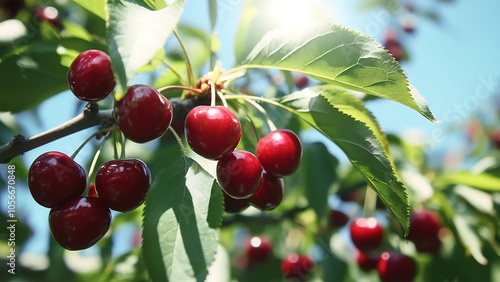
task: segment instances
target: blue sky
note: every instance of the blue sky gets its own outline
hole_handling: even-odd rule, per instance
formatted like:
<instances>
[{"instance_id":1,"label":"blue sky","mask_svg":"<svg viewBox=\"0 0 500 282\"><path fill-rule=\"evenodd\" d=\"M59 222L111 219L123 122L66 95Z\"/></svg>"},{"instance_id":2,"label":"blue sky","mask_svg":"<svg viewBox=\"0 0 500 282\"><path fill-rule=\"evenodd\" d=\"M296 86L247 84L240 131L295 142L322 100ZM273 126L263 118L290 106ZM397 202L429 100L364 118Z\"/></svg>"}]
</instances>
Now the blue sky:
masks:
<instances>
[{"instance_id":1,"label":"blue sky","mask_svg":"<svg viewBox=\"0 0 500 282\"><path fill-rule=\"evenodd\" d=\"M416 112L402 105L384 100L369 105L383 128L388 132L400 133L416 128L424 131L430 136L449 127L457 127L470 115L489 104L496 90L500 76L499 30L500 22L500 1L470 1L458 0L453 3L444 3L429 0L416 3L437 12L442 18L438 24L425 19L418 20L415 34L404 36L405 43L412 57L411 62L404 62L402 66L410 81L423 95L437 118L444 122L438 124L430 122ZM383 37L383 27L387 22L382 10L358 11L359 0L354 1L324 0L330 9L332 19L338 23L372 36L381 41ZM18 116L27 126L27 135L33 135L53 127L75 116L75 109L69 105L74 105L74 97L68 93L62 93L42 104L39 110L39 118L24 114ZM219 0L219 7L225 11L217 26L218 35L222 43L221 52L232 54L232 36L236 28L236 20L239 16L241 0ZM28 165L39 155L50 150L57 150L70 153L74 151L76 144L80 144L90 133L86 130L29 152L23 157ZM42 223L46 230L48 210L39 206L31 199L27 189L20 191L18 206L29 207L30 216L27 220L31 223L37 222ZM207 10L202 1L187 0L183 21L193 24L208 24L208 15L203 13ZM48 232L31 242L30 249L36 252L44 252L47 247L34 242L47 242ZM84 162L93 153L91 147L86 147L76 159ZM444 139L431 137L441 145L445 143ZM378 24L380 29L374 28ZM29 212L26 208L25 215Z\"/></svg>"}]
</instances>

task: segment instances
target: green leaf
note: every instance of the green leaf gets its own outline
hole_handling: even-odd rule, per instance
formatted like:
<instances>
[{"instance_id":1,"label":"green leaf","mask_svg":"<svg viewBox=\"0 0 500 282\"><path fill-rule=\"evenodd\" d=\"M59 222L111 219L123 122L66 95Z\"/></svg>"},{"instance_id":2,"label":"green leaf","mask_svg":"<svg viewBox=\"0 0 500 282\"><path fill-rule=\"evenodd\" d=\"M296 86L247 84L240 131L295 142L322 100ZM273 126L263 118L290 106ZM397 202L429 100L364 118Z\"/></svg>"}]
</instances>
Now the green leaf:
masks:
<instances>
[{"instance_id":1,"label":"green leaf","mask_svg":"<svg viewBox=\"0 0 500 282\"><path fill-rule=\"evenodd\" d=\"M495 176L488 173L484 173L474 174L470 172L466 171L462 171L449 174L442 175L436 179L436 185L445 185L460 184L465 185L486 191L496 192L500 192L500 178Z\"/></svg>"},{"instance_id":2,"label":"green leaf","mask_svg":"<svg viewBox=\"0 0 500 282\"><path fill-rule=\"evenodd\" d=\"M300 176L302 175L304 191L309 203L309 206L313 208L319 222L327 213L328 203L326 200L333 185L338 179L338 175L336 169L338 165L338 160L330 154L327 148L323 143L317 142L313 143L306 143L302 145L303 152L299 169Z\"/></svg>"},{"instance_id":3,"label":"green leaf","mask_svg":"<svg viewBox=\"0 0 500 282\"><path fill-rule=\"evenodd\" d=\"M213 30L215 26L217 18L217 1L215 0L208 0L209 10L210 22L211 26L211 30Z\"/></svg>"},{"instance_id":4,"label":"green leaf","mask_svg":"<svg viewBox=\"0 0 500 282\"><path fill-rule=\"evenodd\" d=\"M73 0L73 2L77 3L77 4L86 9L100 18L105 20L106 18L105 5L106 0Z\"/></svg>"},{"instance_id":5,"label":"green leaf","mask_svg":"<svg viewBox=\"0 0 500 282\"><path fill-rule=\"evenodd\" d=\"M369 184L377 193L381 199L393 212L403 227L406 235L409 227L409 202L406 189L402 182L398 179L389 154L385 147L386 140L372 116L359 100L346 92L341 88L329 85L308 88L285 97L279 100L280 104L315 128L331 140L342 149L352 163L363 175Z\"/></svg>"},{"instance_id":6,"label":"green leaf","mask_svg":"<svg viewBox=\"0 0 500 282\"><path fill-rule=\"evenodd\" d=\"M208 267L213 261L217 247L218 229L221 223L223 211L223 201L220 189L211 175L191 159L182 159L165 168L156 178L147 196L145 205L143 225L143 252L150 278L154 281L196 281L196 278L205 275Z\"/></svg>"},{"instance_id":7,"label":"green leaf","mask_svg":"<svg viewBox=\"0 0 500 282\"><path fill-rule=\"evenodd\" d=\"M268 32L253 49L241 65L228 73L250 68L275 68L284 70L297 71L327 83L337 85L349 89L396 101L417 111L430 120L436 121L424 99L415 88L409 85L407 78L397 61L378 43L373 39L338 25L326 22L318 23L300 28L284 28Z\"/></svg>"},{"instance_id":8,"label":"green leaf","mask_svg":"<svg viewBox=\"0 0 500 282\"><path fill-rule=\"evenodd\" d=\"M183 0L170 0L165 8L158 10L154 10L148 7L142 1L124 0L109 0L106 7L108 12L107 25L107 38L109 53L119 88L119 93L125 91L128 83L135 75L139 69L153 58L159 49L163 47L180 17L184 2Z\"/></svg>"},{"instance_id":9,"label":"green leaf","mask_svg":"<svg viewBox=\"0 0 500 282\"><path fill-rule=\"evenodd\" d=\"M19 112L36 106L43 101L69 88L67 80L67 74L69 66L76 56L80 53L88 49L102 49L106 47L98 43L88 41L77 38L67 38L63 39L57 39L47 42L37 42L20 48L12 54L5 57L0 60L0 80L0 88L3 92L0 96L0 111Z\"/></svg>"}]
</instances>

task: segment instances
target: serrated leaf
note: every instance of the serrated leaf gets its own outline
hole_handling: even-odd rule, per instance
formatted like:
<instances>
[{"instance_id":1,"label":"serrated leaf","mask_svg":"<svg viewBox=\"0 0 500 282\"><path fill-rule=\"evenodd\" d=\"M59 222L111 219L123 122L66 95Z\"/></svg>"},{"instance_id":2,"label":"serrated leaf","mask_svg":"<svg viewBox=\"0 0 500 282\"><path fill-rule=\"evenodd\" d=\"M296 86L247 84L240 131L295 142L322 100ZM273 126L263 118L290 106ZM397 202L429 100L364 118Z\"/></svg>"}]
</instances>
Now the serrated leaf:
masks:
<instances>
[{"instance_id":1,"label":"serrated leaf","mask_svg":"<svg viewBox=\"0 0 500 282\"><path fill-rule=\"evenodd\" d=\"M167 7L159 10L154 10L148 7L142 1L124 0L109 0L106 5L107 11L107 38L108 46L114 72L117 80L117 84L121 89L118 93L125 91L128 83L135 75L140 68L153 58L157 51L164 46L173 29L176 25L180 17L184 2L183 0L173 0L167 1Z\"/></svg>"},{"instance_id":2,"label":"serrated leaf","mask_svg":"<svg viewBox=\"0 0 500 282\"><path fill-rule=\"evenodd\" d=\"M214 259L217 247L218 231L222 218L223 210L223 201L220 189L211 175L191 159L181 159L163 170L156 178L147 196L144 210L143 231L143 251L145 260L150 277L153 281L196 281L196 278L205 275L208 267Z\"/></svg>"},{"instance_id":3,"label":"serrated leaf","mask_svg":"<svg viewBox=\"0 0 500 282\"><path fill-rule=\"evenodd\" d=\"M74 59L79 53L89 49L103 49L105 46L95 42L90 42L77 38L65 38L63 39L56 39L46 42L34 42L27 46L21 47L13 53L1 59L0 64L0 84L0 88L3 92L0 96L0 111L19 112L34 107L43 101L69 88L67 80L67 74L69 66Z\"/></svg>"},{"instance_id":4,"label":"serrated leaf","mask_svg":"<svg viewBox=\"0 0 500 282\"><path fill-rule=\"evenodd\" d=\"M396 101L417 111L432 121L436 121L431 112L425 100L414 87L410 86L406 76L397 61L378 43L373 39L338 25L327 22L317 22L316 24L303 27L285 28L271 31L266 34L239 66L229 73L242 69L255 68L275 68L284 70L297 71L327 83L337 85L349 89Z\"/></svg>"},{"instance_id":5,"label":"serrated leaf","mask_svg":"<svg viewBox=\"0 0 500 282\"><path fill-rule=\"evenodd\" d=\"M352 163L363 175L369 184L377 193L381 199L392 211L403 227L406 235L409 227L409 199L404 184L398 179L389 154L383 145L386 141L384 137L373 118L363 106L361 102L340 88L333 86L319 86L305 89L287 96L279 100L280 104L321 132L343 150Z\"/></svg>"}]
</instances>

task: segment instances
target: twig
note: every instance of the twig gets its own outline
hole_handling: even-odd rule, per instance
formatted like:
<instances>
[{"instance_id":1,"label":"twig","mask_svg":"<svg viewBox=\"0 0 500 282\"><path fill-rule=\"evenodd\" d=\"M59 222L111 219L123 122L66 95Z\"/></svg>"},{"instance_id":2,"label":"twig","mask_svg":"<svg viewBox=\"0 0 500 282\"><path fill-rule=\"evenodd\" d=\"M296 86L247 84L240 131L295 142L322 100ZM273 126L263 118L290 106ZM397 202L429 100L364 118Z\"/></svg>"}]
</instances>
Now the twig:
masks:
<instances>
[{"instance_id":1,"label":"twig","mask_svg":"<svg viewBox=\"0 0 500 282\"><path fill-rule=\"evenodd\" d=\"M20 134L13 137L10 142L4 145L0 146L0 163L5 164L11 161L15 157L33 149L61 138L96 125L109 126L114 122L112 110L99 111L96 104L92 103L89 103L82 114L52 129L32 137L27 138Z\"/></svg>"}]
</instances>

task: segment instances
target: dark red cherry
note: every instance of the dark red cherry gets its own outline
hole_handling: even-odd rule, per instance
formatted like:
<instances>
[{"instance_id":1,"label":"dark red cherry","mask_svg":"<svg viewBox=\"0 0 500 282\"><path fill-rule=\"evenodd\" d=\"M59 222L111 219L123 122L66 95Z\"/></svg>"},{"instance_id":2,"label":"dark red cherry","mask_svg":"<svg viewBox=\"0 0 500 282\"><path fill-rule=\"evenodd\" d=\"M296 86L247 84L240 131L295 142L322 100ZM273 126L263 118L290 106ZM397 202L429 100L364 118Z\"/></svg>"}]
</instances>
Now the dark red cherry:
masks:
<instances>
[{"instance_id":1,"label":"dark red cherry","mask_svg":"<svg viewBox=\"0 0 500 282\"><path fill-rule=\"evenodd\" d=\"M281 270L284 277L288 279L293 279L301 281L305 281L310 274L314 265L312 261L308 256L304 255L292 254L288 254L282 261L281 266Z\"/></svg>"},{"instance_id":2,"label":"dark red cherry","mask_svg":"<svg viewBox=\"0 0 500 282\"><path fill-rule=\"evenodd\" d=\"M302 152L300 140L298 138L296 134L289 130L285 129L275 130L259 140L256 150L257 156L263 167L267 172L280 177L286 176L292 174L298 168Z\"/></svg>"},{"instance_id":3,"label":"dark red cherry","mask_svg":"<svg viewBox=\"0 0 500 282\"><path fill-rule=\"evenodd\" d=\"M88 196L93 197L98 197L98 195L94 184L91 184L89 185Z\"/></svg>"},{"instance_id":4,"label":"dark red cherry","mask_svg":"<svg viewBox=\"0 0 500 282\"><path fill-rule=\"evenodd\" d=\"M385 252L380 255L377 266L377 270L381 281L386 282L408 282L413 280L416 274L417 268L415 261L412 258L397 252Z\"/></svg>"},{"instance_id":5,"label":"dark red cherry","mask_svg":"<svg viewBox=\"0 0 500 282\"><path fill-rule=\"evenodd\" d=\"M112 69L110 57L105 53L99 50L87 50L78 55L72 63L68 72L68 83L74 95L81 100L86 101L99 101L107 97L113 90L116 84Z\"/></svg>"},{"instance_id":6,"label":"dark red cherry","mask_svg":"<svg viewBox=\"0 0 500 282\"><path fill-rule=\"evenodd\" d=\"M130 87L123 98L115 102L115 111L119 128L127 138L137 143L143 143L151 141L160 137L168 130L172 120L172 106L168 99L162 95L154 88L147 85L136 84Z\"/></svg>"},{"instance_id":7,"label":"dark red cherry","mask_svg":"<svg viewBox=\"0 0 500 282\"><path fill-rule=\"evenodd\" d=\"M369 252L375 249L381 245L383 239L384 231L377 219L372 217L368 218L359 218L353 221L350 226L350 232L352 241L357 248L362 252Z\"/></svg>"},{"instance_id":8,"label":"dark red cherry","mask_svg":"<svg viewBox=\"0 0 500 282\"><path fill-rule=\"evenodd\" d=\"M258 263L266 261L272 254L272 250L271 243L267 237L261 236L254 236L248 240L245 247L246 253L250 263Z\"/></svg>"},{"instance_id":9,"label":"dark red cherry","mask_svg":"<svg viewBox=\"0 0 500 282\"><path fill-rule=\"evenodd\" d=\"M67 155L59 152L48 152L39 156L32 164L29 170L28 177L28 184L31 194L36 202L45 207L51 208L60 205L80 196L84 193L86 186L86 174L83 168Z\"/></svg>"},{"instance_id":10,"label":"dark red cherry","mask_svg":"<svg viewBox=\"0 0 500 282\"><path fill-rule=\"evenodd\" d=\"M441 222L438 214L432 211L424 209L415 210L411 215L410 220L410 226L408 239L414 242L416 247L419 252L435 253L439 250L441 246L441 242L438 235L441 228Z\"/></svg>"},{"instance_id":11,"label":"dark red cherry","mask_svg":"<svg viewBox=\"0 0 500 282\"><path fill-rule=\"evenodd\" d=\"M258 209L262 211L269 211L275 209L281 202L283 197L284 189L284 183L283 179L272 175L264 171L261 183L257 190L249 199L250 204Z\"/></svg>"},{"instance_id":12,"label":"dark red cherry","mask_svg":"<svg viewBox=\"0 0 500 282\"><path fill-rule=\"evenodd\" d=\"M102 203L100 199L95 197L81 196L62 205L51 209L49 216L49 226L52 234L56 241L63 247L69 250L80 250L88 248L95 244L98 240L104 236L110 227L111 219L111 214L109 209Z\"/></svg>"},{"instance_id":13,"label":"dark red cherry","mask_svg":"<svg viewBox=\"0 0 500 282\"><path fill-rule=\"evenodd\" d=\"M376 269L378 261L379 255L379 254L374 255L361 252L359 252L357 256L356 261L360 269L366 272L367 272L373 269Z\"/></svg>"},{"instance_id":14,"label":"dark red cherry","mask_svg":"<svg viewBox=\"0 0 500 282\"><path fill-rule=\"evenodd\" d=\"M144 162L138 159L129 159L125 160L114 160L108 161L101 165L97 172L95 182L97 192L103 203L111 209L122 212L126 212L134 209L141 205L144 201L148 190L151 184L151 176L150 171Z\"/></svg>"},{"instance_id":15,"label":"dark red cherry","mask_svg":"<svg viewBox=\"0 0 500 282\"><path fill-rule=\"evenodd\" d=\"M41 6L36 9L35 14L35 18L40 22L45 22L49 23L56 28L60 30L64 27L61 20L59 16L59 12L55 7L49 6Z\"/></svg>"},{"instance_id":16,"label":"dark red cherry","mask_svg":"<svg viewBox=\"0 0 500 282\"><path fill-rule=\"evenodd\" d=\"M228 108L220 106L197 106L190 111L185 120L185 137L191 149L198 154L208 159L217 160L233 151L236 147L241 137L241 126L239 121L235 114Z\"/></svg>"},{"instance_id":17,"label":"dark red cherry","mask_svg":"<svg viewBox=\"0 0 500 282\"><path fill-rule=\"evenodd\" d=\"M301 89L305 87L309 84L309 80L307 76L301 73L294 73L293 77L294 85L299 89Z\"/></svg>"},{"instance_id":18,"label":"dark red cherry","mask_svg":"<svg viewBox=\"0 0 500 282\"><path fill-rule=\"evenodd\" d=\"M257 157L248 151L236 150L221 158L218 162L216 170L218 182L222 189L231 197L238 199L246 199L252 196L256 192L260 185L263 174L263 170Z\"/></svg>"},{"instance_id":19,"label":"dark red cherry","mask_svg":"<svg viewBox=\"0 0 500 282\"><path fill-rule=\"evenodd\" d=\"M230 196L222 190L223 195L224 199L224 211L227 213L237 213L241 212L250 206L248 199L235 199Z\"/></svg>"},{"instance_id":20,"label":"dark red cherry","mask_svg":"<svg viewBox=\"0 0 500 282\"><path fill-rule=\"evenodd\" d=\"M337 228L343 227L344 226L348 223L349 219L349 217L343 212L338 210L332 209L329 214L329 222L330 226Z\"/></svg>"}]
</instances>

